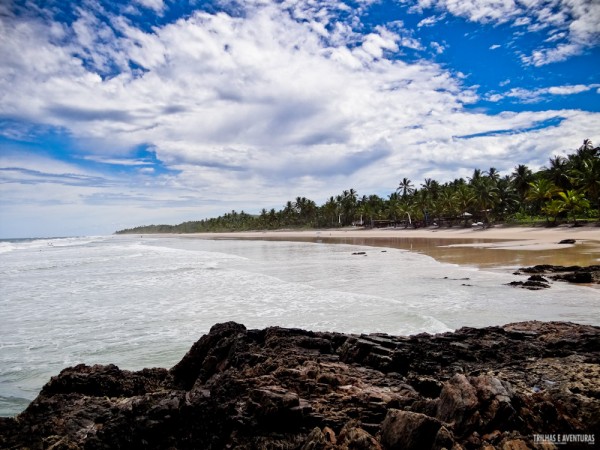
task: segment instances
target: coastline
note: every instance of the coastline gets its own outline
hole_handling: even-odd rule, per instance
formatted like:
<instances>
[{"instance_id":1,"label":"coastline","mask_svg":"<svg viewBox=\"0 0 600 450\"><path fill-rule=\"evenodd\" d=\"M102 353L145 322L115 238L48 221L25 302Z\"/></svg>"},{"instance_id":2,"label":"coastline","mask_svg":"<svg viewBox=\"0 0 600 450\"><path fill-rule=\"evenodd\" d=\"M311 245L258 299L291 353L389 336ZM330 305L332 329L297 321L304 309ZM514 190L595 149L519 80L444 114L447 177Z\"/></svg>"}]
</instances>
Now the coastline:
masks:
<instances>
[{"instance_id":1,"label":"coastline","mask_svg":"<svg viewBox=\"0 0 600 450\"><path fill-rule=\"evenodd\" d=\"M600 227L578 227L537 228L533 227L497 227L486 229L454 228L437 228L405 229L401 228L369 229L356 228L309 230L288 230L216 233L162 234L145 235L150 237L173 236L185 238L220 240L225 239L288 241L324 243L339 243L353 245L404 249L428 255L441 262L463 265L473 265L483 268L519 267L540 264L567 265L578 265L583 266L600 264ZM564 239L575 239L575 244L559 244Z\"/></svg>"}]
</instances>

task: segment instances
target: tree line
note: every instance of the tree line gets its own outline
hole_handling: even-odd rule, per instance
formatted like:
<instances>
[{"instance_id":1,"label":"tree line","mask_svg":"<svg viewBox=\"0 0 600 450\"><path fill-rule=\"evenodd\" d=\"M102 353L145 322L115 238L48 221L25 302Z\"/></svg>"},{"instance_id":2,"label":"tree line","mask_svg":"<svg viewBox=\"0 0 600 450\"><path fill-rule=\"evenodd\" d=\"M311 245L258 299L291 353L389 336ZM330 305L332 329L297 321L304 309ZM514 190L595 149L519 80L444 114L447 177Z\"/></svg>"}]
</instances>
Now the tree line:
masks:
<instances>
[{"instance_id":1,"label":"tree line","mask_svg":"<svg viewBox=\"0 0 600 450\"><path fill-rule=\"evenodd\" d=\"M470 177L442 183L427 177L418 187L407 177L401 179L397 189L385 198L375 195L360 195L353 189L345 190L319 206L312 200L301 196L287 202L281 210L262 209L258 215L233 210L218 217L172 225L150 225L121 230L116 233L182 233L269 230L288 228L327 228L357 225L369 227L380 226L395 226L414 227L436 225L441 226L468 225L473 222L485 226L497 222L512 223L541 218L548 225L555 225L563 221L600 220L600 147L594 147L590 139L586 139L572 155L551 157L547 165L535 173L525 165L517 165L511 173L503 176L492 166L487 170L475 169Z\"/></svg>"}]
</instances>

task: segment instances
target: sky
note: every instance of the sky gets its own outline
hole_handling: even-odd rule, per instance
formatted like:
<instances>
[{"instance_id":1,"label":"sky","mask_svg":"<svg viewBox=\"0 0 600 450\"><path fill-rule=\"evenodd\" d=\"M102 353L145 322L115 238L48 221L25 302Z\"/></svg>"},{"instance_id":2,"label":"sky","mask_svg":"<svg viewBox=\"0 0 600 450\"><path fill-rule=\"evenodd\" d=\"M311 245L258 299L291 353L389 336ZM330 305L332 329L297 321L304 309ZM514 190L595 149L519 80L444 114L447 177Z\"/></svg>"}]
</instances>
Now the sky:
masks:
<instances>
[{"instance_id":1,"label":"sky","mask_svg":"<svg viewBox=\"0 0 600 450\"><path fill-rule=\"evenodd\" d=\"M302 195L320 204L345 189L387 197L405 176L418 187L426 177L445 182L493 167L507 175L520 163L536 170L546 165L550 156L570 154L587 138L600 145L600 0L214 0L138 0L122 2L99 0L0 0L0 238L100 235L139 225L170 224L216 216L234 210L257 214L263 208L281 209L286 202Z\"/></svg>"}]
</instances>

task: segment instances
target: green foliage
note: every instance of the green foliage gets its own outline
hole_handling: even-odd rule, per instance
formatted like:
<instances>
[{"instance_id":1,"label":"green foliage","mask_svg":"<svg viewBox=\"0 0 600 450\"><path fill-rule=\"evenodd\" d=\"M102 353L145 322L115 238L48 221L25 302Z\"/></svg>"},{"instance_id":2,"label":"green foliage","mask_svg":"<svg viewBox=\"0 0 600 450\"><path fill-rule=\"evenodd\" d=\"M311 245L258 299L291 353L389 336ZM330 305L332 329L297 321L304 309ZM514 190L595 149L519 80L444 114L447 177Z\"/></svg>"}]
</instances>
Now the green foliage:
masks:
<instances>
[{"instance_id":1,"label":"green foliage","mask_svg":"<svg viewBox=\"0 0 600 450\"><path fill-rule=\"evenodd\" d=\"M510 175L501 176L493 166L487 172L474 168L473 175L467 181L461 178L442 184L428 177L417 189L410 179L403 177L396 190L385 199L375 195L363 195L360 199L355 189L349 189L336 196L331 196L321 207L307 197L298 197L293 201L288 201L280 211L262 209L258 215L232 211L221 216L198 221L185 222L178 225L151 225L122 230L116 233L186 233L267 230L286 228L326 228L347 226L360 223L372 227L376 222L404 226L418 226L436 223L442 226L462 224L467 227L470 220L491 223L500 220L510 223L527 224L545 223L551 225L566 219L575 222L590 219L600 219L600 147L594 148L590 140L586 139L574 153L566 156L555 156L549 159L549 167L534 173L525 165L517 165Z\"/></svg>"}]
</instances>

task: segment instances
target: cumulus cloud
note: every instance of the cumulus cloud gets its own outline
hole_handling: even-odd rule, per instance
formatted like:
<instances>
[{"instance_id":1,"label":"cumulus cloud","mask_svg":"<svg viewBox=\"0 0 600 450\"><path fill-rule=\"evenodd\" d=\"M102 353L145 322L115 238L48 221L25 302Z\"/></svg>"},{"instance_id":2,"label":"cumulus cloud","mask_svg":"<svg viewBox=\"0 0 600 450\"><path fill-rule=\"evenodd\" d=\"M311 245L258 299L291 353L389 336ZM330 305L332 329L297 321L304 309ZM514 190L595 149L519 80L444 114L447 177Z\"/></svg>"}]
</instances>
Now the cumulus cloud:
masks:
<instances>
[{"instance_id":1,"label":"cumulus cloud","mask_svg":"<svg viewBox=\"0 0 600 450\"><path fill-rule=\"evenodd\" d=\"M152 10L158 13L161 13L165 8L165 6L163 0L135 0L134 4L135 3L136 3L144 7Z\"/></svg>"},{"instance_id":2,"label":"cumulus cloud","mask_svg":"<svg viewBox=\"0 0 600 450\"><path fill-rule=\"evenodd\" d=\"M504 93L494 93L490 94L485 98L489 101L496 102L506 98L514 98L518 99L524 103L536 103L542 101L550 95L572 95L597 89L600 85L596 84L580 85L574 85L554 86L535 89L513 88Z\"/></svg>"},{"instance_id":3,"label":"cumulus cloud","mask_svg":"<svg viewBox=\"0 0 600 450\"><path fill-rule=\"evenodd\" d=\"M447 93L460 91L457 81L437 66L426 63L411 65L385 58L386 52L397 52L400 46L418 47L418 43L403 38L383 27L377 27L353 47L324 45L320 35L309 24L297 22L279 8L264 6L243 19L221 14L213 15L201 12L150 33L143 32L124 21L116 22L122 38L112 40L110 50L94 45L97 30L104 28L85 16L74 23L78 38L66 48L46 41L43 24L36 22L19 23L11 46L3 46L2 52L24 71L11 80L18 87L4 96L2 112L32 121L67 127L78 137L97 139L108 135L119 147L152 141L164 160L212 160L220 149L236 149L229 164L246 166L253 161L250 155L267 154L275 148L301 148L318 145L344 144L352 155L368 141L381 139L387 132L379 125L378 112L390 96L397 96L400 103L428 95L432 102L449 103L451 108L461 103L458 98ZM140 75L128 69L111 78L101 76L108 58L124 67L131 61L144 70ZM27 61L42 61L45 56L48 62L26 71ZM398 114L397 126L411 119L405 114ZM33 100L25 104L21 101L24 92ZM87 67L80 62L87 57L91 62ZM366 128L375 133L365 137ZM99 55L89 53L97 47ZM114 57L103 58L110 51Z\"/></svg>"},{"instance_id":4,"label":"cumulus cloud","mask_svg":"<svg viewBox=\"0 0 600 450\"><path fill-rule=\"evenodd\" d=\"M442 54L445 50L445 46L437 42L434 41L430 43L430 47L433 49L436 54Z\"/></svg>"},{"instance_id":5,"label":"cumulus cloud","mask_svg":"<svg viewBox=\"0 0 600 450\"><path fill-rule=\"evenodd\" d=\"M421 20L417 25L418 28L425 27L433 26L434 25L445 18L445 15L435 16L437 15L431 15L433 16L428 16Z\"/></svg>"},{"instance_id":6,"label":"cumulus cloud","mask_svg":"<svg viewBox=\"0 0 600 450\"><path fill-rule=\"evenodd\" d=\"M434 8L468 20L473 22L497 24L511 24L518 27L526 27L529 32L545 32L549 35L545 40L547 46L535 49L531 54L522 56L522 61L527 64L539 66L562 61L579 54L592 47L600 44L600 2L593 0L510 0L506 1L490 0L414 0L420 11L430 8ZM423 25L430 23L425 19Z\"/></svg>"},{"instance_id":7,"label":"cumulus cloud","mask_svg":"<svg viewBox=\"0 0 600 450\"><path fill-rule=\"evenodd\" d=\"M452 179L468 167L492 164L506 170L519 150L532 150L527 160L545 162L541 155L562 146L572 136L587 136L599 126L598 114L578 112L531 112L490 115L466 107L479 99L475 88L465 85L465 78L423 58L409 63L400 57L404 48L425 49L399 22L361 32L356 9L348 8L343 20L336 21L333 12L345 10L343 2L263 1L245 3L244 14L198 12L163 25L142 29L125 17L109 13L93 14L79 8L70 25L39 17L0 17L0 78L9 89L0 90L0 117L11 119L1 127L5 136L22 140L32 131L22 123L60 130L72 140L81 160L131 169L126 180L93 171L62 167L50 171L45 164L33 165L25 159L2 162L4 176L17 186L13 198L29 201L36 196L24 188L27 180L53 187L47 191L56 201L99 205L135 203L139 209L152 209L173 200L181 214L221 214L224 208L279 207L284 200L302 195L318 200L352 186L366 192L393 191L402 175L416 180L435 169L441 179ZM548 95L566 95L598 86L560 86L543 92L510 91L507 95L525 99ZM170 171L159 173L131 150L146 145ZM480 10L478 20L500 21L500 16ZM562 120L542 131L535 125L560 116ZM497 130L517 130L499 137ZM441 53L442 43L428 47ZM67 190L77 181L81 190Z\"/></svg>"}]
</instances>

